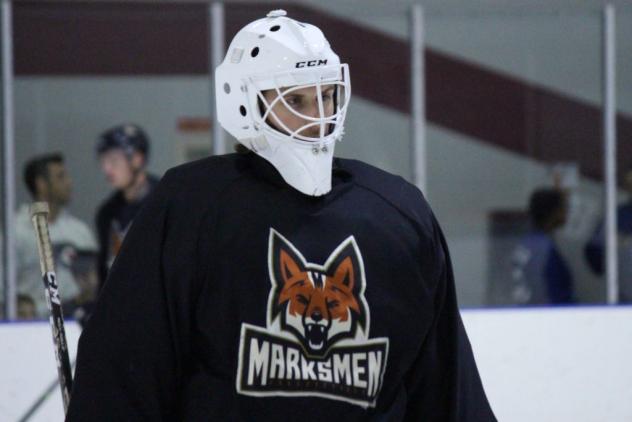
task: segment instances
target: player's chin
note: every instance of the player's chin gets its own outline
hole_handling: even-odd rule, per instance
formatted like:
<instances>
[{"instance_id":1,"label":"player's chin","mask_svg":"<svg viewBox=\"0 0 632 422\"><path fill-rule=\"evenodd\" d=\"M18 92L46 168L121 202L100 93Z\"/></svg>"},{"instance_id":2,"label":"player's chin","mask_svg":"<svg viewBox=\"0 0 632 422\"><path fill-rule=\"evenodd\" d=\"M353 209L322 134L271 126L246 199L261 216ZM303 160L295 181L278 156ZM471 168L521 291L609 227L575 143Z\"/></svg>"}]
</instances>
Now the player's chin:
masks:
<instances>
[{"instance_id":1,"label":"player's chin","mask_svg":"<svg viewBox=\"0 0 632 422\"><path fill-rule=\"evenodd\" d=\"M303 131L298 133L299 136L303 139L309 142L315 142L320 140L320 135L319 131Z\"/></svg>"},{"instance_id":2,"label":"player's chin","mask_svg":"<svg viewBox=\"0 0 632 422\"><path fill-rule=\"evenodd\" d=\"M116 189L123 189L127 185L124 181L116 179L111 179L113 180L108 180L108 181L113 188Z\"/></svg>"}]
</instances>

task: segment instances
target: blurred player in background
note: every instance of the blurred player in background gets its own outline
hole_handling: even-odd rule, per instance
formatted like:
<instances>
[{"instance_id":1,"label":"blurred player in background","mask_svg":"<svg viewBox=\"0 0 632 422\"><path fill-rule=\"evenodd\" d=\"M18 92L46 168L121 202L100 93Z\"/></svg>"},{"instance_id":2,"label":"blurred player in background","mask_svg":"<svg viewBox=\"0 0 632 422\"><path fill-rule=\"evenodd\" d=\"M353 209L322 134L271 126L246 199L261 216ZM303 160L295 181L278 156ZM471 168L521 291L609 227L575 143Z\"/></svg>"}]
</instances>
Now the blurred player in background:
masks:
<instances>
[{"instance_id":1,"label":"blurred player in background","mask_svg":"<svg viewBox=\"0 0 632 422\"><path fill-rule=\"evenodd\" d=\"M629 165L624 173L623 185L627 193L627 199L617 207L617 242L619 290L619 301L623 303L632 303L632 165ZM605 274L605 226L602 220L595 229L593 234L586 245L584 250L587 261L590 267L596 274L601 275Z\"/></svg>"},{"instance_id":2,"label":"blurred player in background","mask_svg":"<svg viewBox=\"0 0 632 422\"><path fill-rule=\"evenodd\" d=\"M513 289L512 298L516 304L541 305L553 305L572 304L576 303L576 298L572 271L559 250L554 237L555 232L563 227L567 221L568 209L567 195L564 191L554 188L543 188L533 192L529 201L529 214L532 225L532 230L522 238L519 244L513 251L511 256Z\"/></svg>"},{"instance_id":3,"label":"blurred player in background","mask_svg":"<svg viewBox=\"0 0 632 422\"><path fill-rule=\"evenodd\" d=\"M73 276L70 265L71 261L63 258L66 250L74 248L89 251L96 251L97 247L93 234L86 224L69 213L66 208L72 197L72 180L66 168L63 156L57 152L31 158L24 167L24 182L34 201L44 201L48 203L50 211L49 218L49 228L61 297L65 300L71 300L81 292ZM18 293L31 297L36 307L36 313L39 318L48 317L48 312L42 283L38 249L29 210L29 204L22 204L16 216L16 236L18 283Z\"/></svg>"},{"instance_id":4,"label":"blurred player in background","mask_svg":"<svg viewBox=\"0 0 632 422\"><path fill-rule=\"evenodd\" d=\"M98 269L100 282L100 287L104 283L109 269L118 253L123 240L133 221L148 195L157 183L158 179L147 172L146 167L149 156L150 142L148 136L138 125L127 123L109 129L100 135L96 148L101 168L108 182L115 190L97 210L96 221L99 245Z\"/></svg>"}]
</instances>

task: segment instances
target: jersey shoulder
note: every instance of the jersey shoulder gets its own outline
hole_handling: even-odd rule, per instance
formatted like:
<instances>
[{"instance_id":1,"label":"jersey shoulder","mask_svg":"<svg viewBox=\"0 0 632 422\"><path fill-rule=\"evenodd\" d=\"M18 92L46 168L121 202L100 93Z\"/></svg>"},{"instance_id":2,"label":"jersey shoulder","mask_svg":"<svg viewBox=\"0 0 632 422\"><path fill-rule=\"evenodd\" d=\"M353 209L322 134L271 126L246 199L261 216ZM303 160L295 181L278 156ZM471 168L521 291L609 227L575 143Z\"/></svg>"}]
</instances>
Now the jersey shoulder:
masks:
<instances>
[{"instance_id":1,"label":"jersey shoulder","mask_svg":"<svg viewBox=\"0 0 632 422\"><path fill-rule=\"evenodd\" d=\"M194 177L203 174L220 170L238 170L240 162L242 162L243 154L234 153L230 154L211 156L181 164L171 168L166 172L168 173L181 176L190 176Z\"/></svg>"},{"instance_id":2,"label":"jersey shoulder","mask_svg":"<svg viewBox=\"0 0 632 422\"><path fill-rule=\"evenodd\" d=\"M337 165L342 169L350 173L353 177L354 183L358 186L372 193L395 208L407 217L427 227L431 224L432 212L427 202L422 193L416 186L399 176L358 160L346 159L337 159Z\"/></svg>"},{"instance_id":3,"label":"jersey shoulder","mask_svg":"<svg viewBox=\"0 0 632 422\"><path fill-rule=\"evenodd\" d=\"M242 155L236 153L224 155L207 157L202 159L186 163L172 168L167 171L161 182L168 181L179 190L190 191L206 190L210 191L224 188L233 181L238 178L243 174L244 164Z\"/></svg>"},{"instance_id":4,"label":"jersey shoulder","mask_svg":"<svg viewBox=\"0 0 632 422\"><path fill-rule=\"evenodd\" d=\"M170 198L171 202L188 208L198 206L205 207L212 203L235 181L243 176L247 166L241 154L230 154L226 155L208 157L174 167L167 171L159 183L157 189Z\"/></svg>"}]
</instances>

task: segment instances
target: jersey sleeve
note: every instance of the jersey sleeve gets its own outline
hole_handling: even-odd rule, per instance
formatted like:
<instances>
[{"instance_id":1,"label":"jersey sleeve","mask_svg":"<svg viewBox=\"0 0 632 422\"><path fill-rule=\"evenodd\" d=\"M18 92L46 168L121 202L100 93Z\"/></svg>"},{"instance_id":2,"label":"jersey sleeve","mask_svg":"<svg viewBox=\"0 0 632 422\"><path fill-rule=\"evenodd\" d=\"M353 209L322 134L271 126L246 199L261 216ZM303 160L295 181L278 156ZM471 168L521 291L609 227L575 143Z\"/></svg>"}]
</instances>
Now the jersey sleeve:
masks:
<instances>
[{"instance_id":1,"label":"jersey sleeve","mask_svg":"<svg viewBox=\"0 0 632 422\"><path fill-rule=\"evenodd\" d=\"M174 218L172 191L175 180L168 173L153 192L133 223L100 294L95 311L80 338L75 379L67 416L67 421L170 420L176 418L179 387L189 352L187 339L190 338L191 280L197 275L193 273L196 243L189 236L194 230L180 228ZM183 255L190 255L189 261L181 261Z\"/></svg>"},{"instance_id":2,"label":"jersey sleeve","mask_svg":"<svg viewBox=\"0 0 632 422\"><path fill-rule=\"evenodd\" d=\"M434 318L432 325L420 349L416 360L405 381L408 394L408 402L406 420L489 422L496 420L486 397L480 378L471 347L458 310L452 269L446 242L437 223L433 218L434 241L430 244L433 251L428 251L428 256L421 259L432 258L436 267L435 271Z\"/></svg>"}]
</instances>

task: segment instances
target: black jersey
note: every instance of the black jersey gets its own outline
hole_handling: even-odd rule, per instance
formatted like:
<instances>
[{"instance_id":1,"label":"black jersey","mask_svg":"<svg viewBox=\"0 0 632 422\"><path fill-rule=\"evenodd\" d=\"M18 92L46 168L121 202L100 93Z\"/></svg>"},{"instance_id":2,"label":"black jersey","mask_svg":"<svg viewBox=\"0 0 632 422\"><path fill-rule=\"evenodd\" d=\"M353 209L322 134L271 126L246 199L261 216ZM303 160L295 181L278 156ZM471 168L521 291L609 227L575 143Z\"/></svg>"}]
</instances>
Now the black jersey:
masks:
<instances>
[{"instance_id":1,"label":"black jersey","mask_svg":"<svg viewBox=\"0 0 632 422\"><path fill-rule=\"evenodd\" d=\"M94 314L80 340L76 376L68 416L68 421L157 420L207 421L212 420L312 421L341 420L494 421L457 308L452 271L444 238L421 192L402 179L357 161L335 159L332 191L321 197L306 196L288 186L272 166L255 154L235 154L211 158L172 169L167 173L135 221L112 268Z\"/></svg>"},{"instance_id":2,"label":"black jersey","mask_svg":"<svg viewBox=\"0 0 632 422\"><path fill-rule=\"evenodd\" d=\"M96 216L96 223L99 245L99 253L97 262L99 277L99 286L102 286L108 271L112 263L119 251L125 236L130 227L132 222L144 204L147 195L133 202L127 202L121 190L115 192L99 206ZM155 176L148 175L147 181L149 186L148 194L157 184L158 180Z\"/></svg>"}]
</instances>

